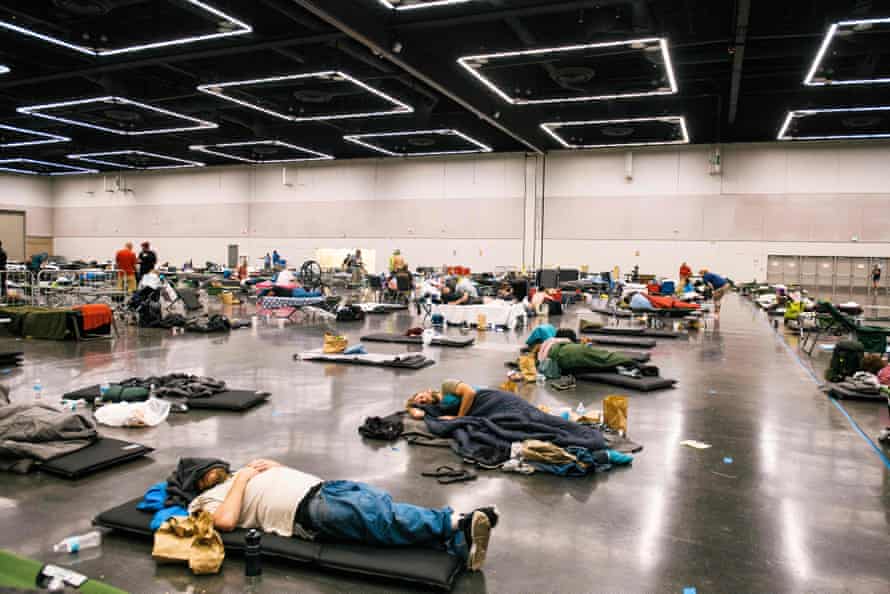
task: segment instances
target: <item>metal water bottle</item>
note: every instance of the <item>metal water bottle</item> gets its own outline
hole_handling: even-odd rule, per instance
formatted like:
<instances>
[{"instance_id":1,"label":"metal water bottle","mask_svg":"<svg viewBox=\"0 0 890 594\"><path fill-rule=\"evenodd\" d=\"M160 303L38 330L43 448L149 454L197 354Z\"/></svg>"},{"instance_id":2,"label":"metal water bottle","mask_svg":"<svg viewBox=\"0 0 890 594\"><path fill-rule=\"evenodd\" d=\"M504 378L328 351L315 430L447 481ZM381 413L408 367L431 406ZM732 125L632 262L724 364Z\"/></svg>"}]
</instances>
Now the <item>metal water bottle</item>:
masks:
<instances>
[{"instance_id":1,"label":"metal water bottle","mask_svg":"<svg viewBox=\"0 0 890 594\"><path fill-rule=\"evenodd\" d=\"M256 529L250 529L245 536L246 549L245 547L245 575L248 577L258 576L262 574L261 555L261 543L262 533Z\"/></svg>"}]
</instances>

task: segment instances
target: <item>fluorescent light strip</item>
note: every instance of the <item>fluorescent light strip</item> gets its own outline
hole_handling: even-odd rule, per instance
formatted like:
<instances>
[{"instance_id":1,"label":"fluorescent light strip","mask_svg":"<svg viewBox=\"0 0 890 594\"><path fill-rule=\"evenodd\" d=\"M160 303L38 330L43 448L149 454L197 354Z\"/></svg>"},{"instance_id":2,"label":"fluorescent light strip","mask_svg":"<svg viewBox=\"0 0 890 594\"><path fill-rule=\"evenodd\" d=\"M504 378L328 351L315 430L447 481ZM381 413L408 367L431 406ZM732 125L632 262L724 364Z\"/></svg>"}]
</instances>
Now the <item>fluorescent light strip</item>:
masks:
<instances>
[{"instance_id":1,"label":"fluorescent light strip","mask_svg":"<svg viewBox=\"0 0 890 594\"><path fill-rule=\"evenodd\" d=\"M572 149L603 148L609 148L633 146L647 146L681 144L688 144L690 140L684 116L666 116L662 117L598 120L565 122L551 122L541 123L540 127L564 147ZM668 122L679 124L682 132L682 139L669 141L639 142L612 144L582 145L575 145L568 142L556 133L559 128L584 125L604 125L628 123L652 122L655 121Z\"/></svg>"},{"instance_id":2,"label":"fluorescent light strip","mask_svg":"<svg viewBox=\"0 0 890 594\"><path fill-rule=\"evenodd\" d=\"M197 86L198 90L241 105L288 121L297 122L383 116L414 112L413 107L404 103L393 97L341 71L323 71L319 72L255 79L208 84ZM393 104L395 108L387 111L369 112L323 116L298 117L280 113L240 99L226 95L219 90L226 88L309 78L322 78L325 77L339 77L354 84L371 93Z\"/></svg>"},{"instance_id":3,"label":"fluorescent light strip","mask_svg":"<svg viewBox=\"0 0 890 594\"><path fill-rule=\"evenodd\" d=\"M87 99L21 107L17 109L18 112L34 116L120 135L133 136L189 131L203 129L217 129L217 124L182 114L124 98L112 96L107 96ZM96 125L77 120L41 113L41 110L45 110L101 102L136 106L144 109L195 123L195 126L138 131L123 131Z\"/></svg>"},{"instance_id":4,"label":"fluorescent light strip","mask_svg":"<svg viewBox=\"0 0 890 594\"><path fill-rule=\"evenodd\" d=\"M15 32L32 37L91 56L107 56L190 43L251 33L254 29L249 25L199 0L180 0L208 12L214 16L224 20L226 24L238 27L236 30L143 44L121 48L102 50L96 50L80 45L71 43L55 37L49 36L7 21L0 20L0 27ZM213 23L217 26L222 23Z\"/></svg>"},{"instance_id":5,"label":"fluorescent light strip","mask_svg":"<svg viewBox=\"0 0 890 594\"><path fill-rule=\"evenodd\" d=\"M863 113L881 111L885 111L890 112L890 106L880 106L878 107L840 108L797 110L788 112L778 134L777 139L782 141L795 140L845 140L890 138L890 132L886 133L868 134L849 134L829 135L807 136L788 136L787 132L795 117L801 116L816 115L824 113Z\"/></svg>"},{"instance_id":6,"label":"fluorescent light strip","mask_svg":"<svg viewBox=\"0 0 890 594\"><path fill-rule=\"evenodd\" d=\"M402 5L398 5L388 0L377 0L383 5L388 8L401 11L421 9L449 5L462 4L473 0L439 0L420 4Z\"/></svg>"},{"instance_id":7,"label":"fluorescent light strip","mask_svg":"<svg viewBox=\"0 0 890 594\"><path fill-rule=\"evenodd\" d=\"M458 59L459 64L488 88L508 103L514 105L526 105L606 100L674 94L678 93L678 87L670 56L667 40L663 38L645 38L624 41L565 46L552 48L536 49L467 56ZM670 86L670 90L659 90L647 92L623 93L577 97L542 99L524 99L511 97L487 78L476 68L472 67L469 63L479 60L525 56L533 56L551 53L561 53L586 49L616 47L627 45L657 43L662 53L665 69Z\"/></svg>"},{"instance_id":8,"label":"fluorescent light strip","mask_svg":"<svg viewBox=\"0 0 890 594\"><path fill-rule=\"evenodd\" d=\"M11 72L11 70L8 66L4 65L0 65L0 74L6 74L10 72Z\"/></svg>"},{"instance_id":9,"label":"fluorescent light strip","mask_svg":"<svg viewBox=\"0 0 890 594\"><path fill-rule=\"evenodd\" d=\"M249 163L260 164L269 164L291 162L313 161L318 160L334 160L333 156L303 147L278 141L253 141L249 142L238 142L209 145L195 145L188 147L192 150ZM285 147L297 151L301 151L315 156L308 157L300 157L283 159L265 160L250 159L221 151L211 149L217 149L234 147L255 146L258 145L269 145Z\"/></svg>"},{"instance_id":10,"label":"fluorescent light strip","mask_svg":"<svg viewBox=\"0 0 890 594\"><path fill-rule=\"evenodd\" d=\"M434 130L425 130L385 133L353 135L349 135L343 136L344 140L358 144L390 156L402 157L407 156L429 156L459 154L467 154L485 152L493 152L492 148L459 131L452 129L436 129ZM456 136L478 147L478 149L473 149L449 151L440 151L416 153L399 153L391 151L365 141L363 139L422 135L423 134L435 134Z\"/></svg>"},{"instance_id":11,"label":"fluorescent light strip","mask_svg":"<svg viewBox=\"0 0 890 594\"><path fill-rule=\"evenodd\" d=\"M103 165L127 169L148 170L175 169L182 168L202 167L206 165L200 162L187 160L169 156L136 150L124 150L122 151L115 151L91 153L73 154L69 154L67 158ZM120 155L141 155L158 159L171 161L176 164L166 165L141 167L109 160L96 158L99 157L110 157Z\"/></svg>"},{"instance_id":12,"label":"fluorescent light strip","mask_svg":"<svg viewBox=\"0 0 890 594\"><path fill-rule=\"evenodd\" d=\"M878 18L876 19L869 19L842 21L832 24L829 28L825 36L808 73L804 80L804 85L811 86L849 85L862 84L875 84L890 83L890 77L871 79L824 80L815 82L814 78L835 35L840 27L856 26L867 24L871 25L878 24L890 24L890 18Z\"/></svg>"},{"instance_id":13,"label":"fluorescent light strip","mask_svg":"<svg viewBox=\"0 0 890 594\"><path fill-rule=\"evenodd\" d=\"M0 144L0 148L20 147L71 141L71 138L39 131L38 131L0 124L0 130L5 130L42 137L41 140L24 141Z\"/></svg>"},{"instance_id":14,"label":"fluorescent light strip","mask_svg":"<svg viewBox=\"0 0 890 594\"><path fill-rule=\"evenodd\" d=\"M32 175L47 175L56 176L60 175L93 174L99 172L94 169L89 169L63 164L30 159L10 159L0 160L0 171L4 171ZM7 164L15 164L18 163L28 163L53 167L57 167L62 169L66 169L69 171L49 172L42 172L31 170L8 167Z\"/></svg>"}]
</instances>

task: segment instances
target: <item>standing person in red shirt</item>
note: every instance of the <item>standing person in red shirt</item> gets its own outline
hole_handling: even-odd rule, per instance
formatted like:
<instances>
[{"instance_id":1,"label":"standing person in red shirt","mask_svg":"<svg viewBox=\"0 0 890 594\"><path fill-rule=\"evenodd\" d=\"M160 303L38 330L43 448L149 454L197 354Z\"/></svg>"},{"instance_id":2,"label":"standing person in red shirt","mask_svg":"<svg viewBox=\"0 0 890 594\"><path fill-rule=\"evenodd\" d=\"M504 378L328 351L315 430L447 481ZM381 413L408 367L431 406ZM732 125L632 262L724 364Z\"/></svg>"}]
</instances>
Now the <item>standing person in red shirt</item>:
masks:
<instances>
[{"instance_id":1,"label":"standing person in red shirt","mask_svg":"<svg viewBox=\"0 0 890 594\"><path fill-rule=\"evenodd\" d=\"M692 275L692 271L688 264L684 261L680 267L679 276L679 286L681 290L684 289L690 276Z\"/></svg>"},{"instance_id":2,"label":"standing person in red shirt","mask_svg":"<svg viewBox=\"0 0 890 594\"><path fill-rule=\"evenodd\" d=\"M124 248L118 251L115 258L116 267L122 273L118 280L118 288L129 294L136 290L136 279L135 274L136 270L137 258L136 254L132 251L133 243L127 242Z\"/></svg>"}]
</instances>

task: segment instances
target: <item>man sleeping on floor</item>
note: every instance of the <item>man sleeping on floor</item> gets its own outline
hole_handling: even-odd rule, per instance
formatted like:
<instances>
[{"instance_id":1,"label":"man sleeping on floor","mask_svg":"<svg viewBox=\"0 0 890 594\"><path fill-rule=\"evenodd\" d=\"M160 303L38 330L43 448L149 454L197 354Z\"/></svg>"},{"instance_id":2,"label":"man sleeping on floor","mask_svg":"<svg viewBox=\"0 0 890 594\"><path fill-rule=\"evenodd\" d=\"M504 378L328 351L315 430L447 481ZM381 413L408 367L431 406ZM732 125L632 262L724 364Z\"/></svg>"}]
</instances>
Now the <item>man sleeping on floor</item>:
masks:
<instances>
[{"instance_id":1,"label":"man sleeping on floor","mask_svg":"<svg viewBox=\"0 0 890 594\"><path fill-rule=\"evenodd\" d=\"M576 333L570 329L557 329L551 325L541 325L534 330L526 341L527 345L536 356L539 368L544 369L544 364L549 361L558 368L551 373L558 377L560 373L572 374L610 370L635 376L658 376L658 368L650 365L643 365L624 355L603 349L593 348L590 344L579 342Z\"/></svg>"},{"instance_id":2,"label":"man sleeping on floor","mask_svg":"<svg viewBox=\"0 0 890 594\"><path fill-rule=\"evenodd\" d=\"M484 564L491 531L497 524L498 514L495 506L478 508L466 514L456 515L451 508L434 509L394 502L389 494L363 483L342 480L328 481L270 460L261 459L251 462L232 475L226 462L200 459L182 459L177 473L182 477L179 481L168 479L168 487L175 485L173 493L183 492L196 495L187 506L190 513L205 511L212 514L216 530L227 532L239 528L256 528L282 536L313 540L317 538L360 543L377 546L418 546L445 550L465 561L467 569L477 572ZM191 464L191 468L180 474L183 464Z\"/></svg>"}]
</instances>

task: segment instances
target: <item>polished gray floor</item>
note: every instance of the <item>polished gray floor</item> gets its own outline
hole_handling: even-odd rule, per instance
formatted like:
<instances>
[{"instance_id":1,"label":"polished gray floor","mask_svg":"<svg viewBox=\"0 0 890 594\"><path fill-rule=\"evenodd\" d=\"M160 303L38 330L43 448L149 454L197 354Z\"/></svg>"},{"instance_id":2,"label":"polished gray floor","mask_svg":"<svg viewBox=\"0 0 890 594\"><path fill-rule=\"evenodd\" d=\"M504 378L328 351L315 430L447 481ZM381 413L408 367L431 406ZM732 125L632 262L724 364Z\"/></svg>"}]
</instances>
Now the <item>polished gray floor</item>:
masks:
<instances>
[{"instance_id":1,"label":"polished gray floor","mask_svg":"<svg viewBox=\"0 0 890 594\"><path fill-rule=\"evenodd\" d=\"M795 351L751 304L731 296L718 327L685 341L660 341L653 358L665 375L680 380L677 390L630 397L630 437L646 446L631 467L583 479L562 479L541 475L527 477L486 472L474 483L440 486L419 473L443 463L459 463L450 451L363 442L355 430L364 417L396 411L411 392L454 376L476 384L498 384L524 333L483 333L474 349L428 349L439 364L415 373L291 361L293 352L319 346L324 326L246 329L224 337L171 336L159 331L131 332L113 342L75 344L3 340L0 350L25 349L28 365L6 377L16 400L28 400L34 378L42 379L49 397L102 380L176 371L212 375L239 387L272 391L271 403L243 415L191 412L153 430L107 430L158 448L153 457L73 483L38 474L2 477L0 496L0 547L45 560L71 560L78 569L134 592L244 592L389 592L406 590L401 584L267 563L261 581L246 583L240 558L229 558L218 576L195 578L184 567L158 566L150 559L150 544L109 535L100 549L69 559L50 553L53 542L88 529L96 512L141 494L148 485L164 478L180 456L221 456L238 465L263 455L326 477L366 481L391 491L396 498L430 506L450 505L458 510L495 502L504 513L484 572L458 578L457 592L678 592L692 586L699 592L890 592L890 470L833 403L818 392L811 373L796 360ZM597 406L604 396L621 390L582 384L574 391L561 393L534 386L524 387L523 397L555 407ZM340 327L354 340L369 327L398 331L418 322L404 313ZM854 404L856 419L879 418L879 404ZM707 442L714 447L699 451L679 445L685 438ZM396 345L374 345L374 351L398 352ZM575 325L575 310L562 323Z\"/></svg>"}]
</instances>

